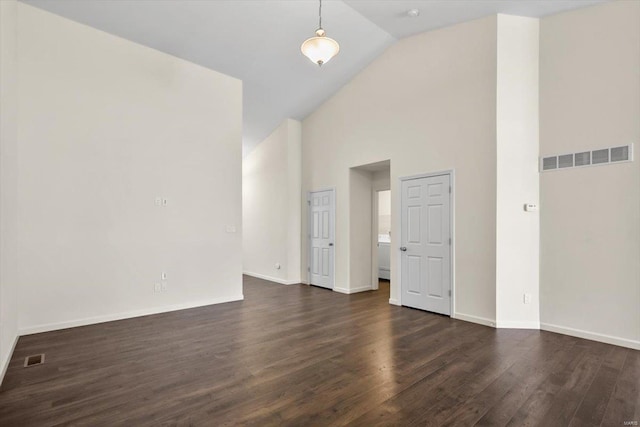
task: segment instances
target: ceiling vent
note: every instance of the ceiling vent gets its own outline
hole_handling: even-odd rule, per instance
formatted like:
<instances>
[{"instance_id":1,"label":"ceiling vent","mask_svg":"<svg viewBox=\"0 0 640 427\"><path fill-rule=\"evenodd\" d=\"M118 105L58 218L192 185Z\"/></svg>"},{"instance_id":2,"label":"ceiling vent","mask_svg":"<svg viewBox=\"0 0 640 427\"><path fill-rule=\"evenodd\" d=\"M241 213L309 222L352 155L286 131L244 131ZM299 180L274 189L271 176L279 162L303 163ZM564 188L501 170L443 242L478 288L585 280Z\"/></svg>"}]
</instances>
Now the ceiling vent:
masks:
<instances>
[{"instance_id":1,"label":"ceiling vent","mask_svg":"<svg viewBox=\"0 0 640 427\"><path fill-rule=\"evenodd\" d=\"M594 150L554 156L540 157L540 171L542 172L561 169L565 169L578 167L593 166L633 161L633 144L628 145Z\"/></svg>"}]
</instances>

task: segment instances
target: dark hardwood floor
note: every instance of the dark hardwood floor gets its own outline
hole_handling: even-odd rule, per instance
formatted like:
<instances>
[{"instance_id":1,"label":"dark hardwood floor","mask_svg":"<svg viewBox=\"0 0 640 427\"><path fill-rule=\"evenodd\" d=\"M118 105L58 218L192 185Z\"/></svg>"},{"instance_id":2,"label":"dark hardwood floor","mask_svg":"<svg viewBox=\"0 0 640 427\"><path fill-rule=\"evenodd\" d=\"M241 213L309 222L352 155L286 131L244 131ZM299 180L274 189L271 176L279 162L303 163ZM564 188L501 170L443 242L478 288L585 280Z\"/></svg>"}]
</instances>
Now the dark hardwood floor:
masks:
<instances>
[{"instance_id":1,"label":"dark hardwood floor","mask_svg":"<svg viewBox=\"0 0 640 427\"><path fill-rule=\"evenodd\" d=\"M577 426L621 426L626 421L640 421L640 352L619 347L541 331L495 329L388 304L388 284L382 283L380 291L346 295L304 285L284 286L246 277L243 301L21 337L0 391L0 426L34 426L83 425L91 426L224 425L342 425ZM35 353L46 353L45 365L23 368L24 357Z\"/></svg>"}]
</instances>

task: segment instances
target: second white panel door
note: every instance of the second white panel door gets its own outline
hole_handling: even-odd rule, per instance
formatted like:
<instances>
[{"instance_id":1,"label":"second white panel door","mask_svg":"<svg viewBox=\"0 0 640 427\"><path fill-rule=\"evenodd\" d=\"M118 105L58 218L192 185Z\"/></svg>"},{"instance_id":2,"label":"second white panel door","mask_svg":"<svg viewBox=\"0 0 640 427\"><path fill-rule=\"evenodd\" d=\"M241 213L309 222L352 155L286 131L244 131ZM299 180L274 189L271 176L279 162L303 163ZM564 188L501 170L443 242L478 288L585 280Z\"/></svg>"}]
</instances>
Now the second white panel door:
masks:
<instances>
[{"instance_id":1,"label":"second white panel door","mask_svg":"<svg viewBox=\"0 0 640 427\"><path fill-rule=\"evenodd\" d=\"M327 288L333 289L334 283L334 227L335 209L334 194L333 190L329 190L310 193L309 201L310 219L309 227L310 253L309 260L310 284Z\"/></svg>"},{"instance_id":2,"label":"second white panel door","mask_svg":"<svg viewBox=\"0 0 640 427\"><path fill-rule=\"evenodd\" d=\"M448 315L451 315L451 287L450 212L450 178L448 174L402 181L401 208L401 303L406 306Z\"/></svg>"}]
</instances>

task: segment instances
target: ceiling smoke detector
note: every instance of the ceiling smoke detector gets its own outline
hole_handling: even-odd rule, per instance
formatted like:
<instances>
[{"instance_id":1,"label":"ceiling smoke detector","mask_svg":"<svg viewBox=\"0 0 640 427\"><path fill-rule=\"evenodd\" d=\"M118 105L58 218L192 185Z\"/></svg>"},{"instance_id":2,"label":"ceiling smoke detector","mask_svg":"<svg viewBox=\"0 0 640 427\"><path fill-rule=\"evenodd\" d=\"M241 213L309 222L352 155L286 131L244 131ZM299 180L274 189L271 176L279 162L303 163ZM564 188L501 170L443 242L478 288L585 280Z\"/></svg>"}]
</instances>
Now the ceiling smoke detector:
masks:
<instances>
[{"instance_id":1,"label":"ceiling smoke detector","mask_svg":"<svg viewBox=\"0 0 640 427\"><path fill-rule=\"evenodd\" d=\"M412 17L414 18L419 16L420 15L420 11L417 9L411 9L407 11L407 16Z\"/></svg>"}]
</instances>

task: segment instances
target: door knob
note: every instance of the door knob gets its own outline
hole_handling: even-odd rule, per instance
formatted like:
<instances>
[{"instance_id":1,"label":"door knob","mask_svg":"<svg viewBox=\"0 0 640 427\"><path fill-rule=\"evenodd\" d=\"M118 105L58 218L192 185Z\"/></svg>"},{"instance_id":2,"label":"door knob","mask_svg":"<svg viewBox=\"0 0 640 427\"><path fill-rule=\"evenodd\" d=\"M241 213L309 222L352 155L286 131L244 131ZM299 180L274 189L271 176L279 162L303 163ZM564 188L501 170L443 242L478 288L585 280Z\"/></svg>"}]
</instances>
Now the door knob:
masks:
<instances>
[{"instance_id":1,"label":"door knob","mask_svg":"<svg viewBox=\"0 0 640 427\"><path fill-rule=\"evenodd\" d=\"M329 246L334 246L334 244L333 243L329 243Z\"/></svg>"},{"instance_id":2,"label":"door knob","mask_svg":"<svg viewBox=\"0 0 640 427\"><path fill-rule=\"evenodd\" d=\"M400 250L404 252L405 251L407 251L407 248L403 246L404 247L400 247Z\"/></svg>"}]
</instances>

